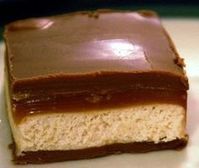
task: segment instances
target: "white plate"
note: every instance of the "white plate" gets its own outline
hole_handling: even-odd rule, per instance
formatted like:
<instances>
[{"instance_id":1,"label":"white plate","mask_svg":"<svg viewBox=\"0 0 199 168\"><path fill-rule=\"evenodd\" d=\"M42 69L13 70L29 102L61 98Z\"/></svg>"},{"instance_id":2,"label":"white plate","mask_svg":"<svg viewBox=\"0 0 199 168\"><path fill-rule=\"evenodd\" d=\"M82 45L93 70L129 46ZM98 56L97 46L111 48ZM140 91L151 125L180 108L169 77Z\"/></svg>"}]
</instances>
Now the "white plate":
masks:
<instances>
[{"instance_id":1,"label":"white plate","mask_svg":"<svg viewBox=\"0 0 199 168\"><path fill-rule=\"evenodd\" d=\"M154 152L143 154L124 154L105 157L96 159L77 161L73 161L40 165L35 165L17 166L12 164L11 159L11 152L8 148L8 144L11 143L10 132L5 110L4 108L3 89L3 62L4 48L2 44L0 46L0 168L13 168L17 167L38 168L103 168L169 168L199 168L199 19L163 19L163 23L166 28L174 41L181 56L185 58L185 61L187 65L186 69L189 79L190 87L188 101L188 112L187 129L189 136L189 141L188 146L184 149L180 151L166 151Z\"/></svg>"}]
</instances>

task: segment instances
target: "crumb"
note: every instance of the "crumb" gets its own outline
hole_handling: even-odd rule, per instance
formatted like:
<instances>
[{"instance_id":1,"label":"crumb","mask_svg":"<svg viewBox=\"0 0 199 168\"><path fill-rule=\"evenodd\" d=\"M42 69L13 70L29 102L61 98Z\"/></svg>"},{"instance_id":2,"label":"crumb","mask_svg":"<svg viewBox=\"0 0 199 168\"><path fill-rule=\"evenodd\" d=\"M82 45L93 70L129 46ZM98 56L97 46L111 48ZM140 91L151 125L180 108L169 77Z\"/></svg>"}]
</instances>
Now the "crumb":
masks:
<instances>
[{"instance_id":1,"label":"crumb","mask_svg":"<svg viewBox=\"0 0 199 168\"><path fill-rule=\"evenodd\" d=\"M97 19L98 17L99 19L99 13L98 12L94 12L93 15L93 17Z\"/></svg>"},{"instance_id":2,"label":"crumb","mask_svg":"<svg viewBox=\"0 0 199 168\"><path fill-rule=\"evenodd\" d=\"M184 59L179 57L177 57L174 59L174 63L178 65L178 66L182 68L185 67Z\"/></svg>"},{"instance_id":3,"label":"crumb","mask_svg":"<svg viewBox=\"0 0 199 168\"><path fill-rule=\"evenodd\" d=\"M99 14L96 10L95 12L90 12L88 13L88 17L97 19L98 17L99 19Z\"/></svg>"}]
</instances>

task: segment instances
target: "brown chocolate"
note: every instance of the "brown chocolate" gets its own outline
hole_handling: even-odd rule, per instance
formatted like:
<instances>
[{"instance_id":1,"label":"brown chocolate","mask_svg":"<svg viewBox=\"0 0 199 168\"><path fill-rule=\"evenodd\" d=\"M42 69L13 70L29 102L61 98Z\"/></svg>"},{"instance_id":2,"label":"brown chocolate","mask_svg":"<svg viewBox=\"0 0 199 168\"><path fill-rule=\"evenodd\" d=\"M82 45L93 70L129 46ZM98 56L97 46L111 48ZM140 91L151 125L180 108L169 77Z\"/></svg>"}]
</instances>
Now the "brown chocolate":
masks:
<instances>
[{"instance_id":1,"label":"brown chocolate","mask_svg":"<svg viewBox=\"0 0 199 168\"><path fill-rule=\"evenodd\" d=\"M159 21L155 14L148 12L113 12L99 13L99 19L94 19L85 14L76 13L40 19L34 19L18 21L7 26L4 36L6 41L8 53L8 58L10 62L9 69L13 78L14 82L23 81L42 77L51 77L51 75L58 75L63 74L67 76L70 75L93 74L97 72L146 72L150 71L170 73L179 76L184 76L182 69L172 62L176 57L176 53L173 52L172 46ZM17 27L16 29L12 27Z\"/></svg>"},{"instance_id":2,"label":"brown chocolate","mask_svg":"<svg viewBox=\"0 0 199 168\"><path fill-rule=\"evenodd\" d=\"M14 154L13 152L14 157L13 161L17 164L30 164L28 163L37 164L53 162L58 162L62 161L71 160L88 159L112 154L127 153L142 153L159 150L172 149L180 149L187 145L187 140L183 139L177 139L172 141L167 142L163 142L155 144L154 142L138 142L122 144L116 144L108 145L100 147L96 147L78 150L58 151L45 151L27 152L23 152L23 156L16 156L14 151Z\"/></svg>"}]
</instances>

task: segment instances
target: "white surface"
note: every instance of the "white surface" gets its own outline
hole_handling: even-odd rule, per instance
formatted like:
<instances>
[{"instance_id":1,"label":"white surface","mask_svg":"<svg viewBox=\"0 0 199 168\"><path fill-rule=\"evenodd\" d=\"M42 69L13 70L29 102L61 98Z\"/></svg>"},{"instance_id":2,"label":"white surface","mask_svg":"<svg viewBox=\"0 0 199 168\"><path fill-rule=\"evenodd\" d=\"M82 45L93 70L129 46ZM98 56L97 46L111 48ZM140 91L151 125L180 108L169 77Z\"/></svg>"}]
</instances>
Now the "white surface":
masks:
<instances>
[{"instance_id":1,"label":"white surface","mask_svg":"<svg viewBox=\"0 0 199 168\"><path fill-rule=\"evenodd\" d=\"M8 148L8 144L11 143L10 134L9 128L4 107L3 90L3 55L4 53L2 45L0 45L0 168L16 168L20 167L35 168L92 168L100 168L151 168L199 168L199 19L190 20L184 19L167 19L162 21L171 36L175 44L180 55L185 58L185 61L187 66L186 70L189 78L190 87L188 101L188 113L187 128L189 136L189 141L188 145L184 150L178 151L166 151L154 152L143 154L125 154L105 157L96 159L77 161L73 161L49 164L41 165L35 165L17 166L12 164L11 159L11 152Z\"/></svg>"}]
</instances>

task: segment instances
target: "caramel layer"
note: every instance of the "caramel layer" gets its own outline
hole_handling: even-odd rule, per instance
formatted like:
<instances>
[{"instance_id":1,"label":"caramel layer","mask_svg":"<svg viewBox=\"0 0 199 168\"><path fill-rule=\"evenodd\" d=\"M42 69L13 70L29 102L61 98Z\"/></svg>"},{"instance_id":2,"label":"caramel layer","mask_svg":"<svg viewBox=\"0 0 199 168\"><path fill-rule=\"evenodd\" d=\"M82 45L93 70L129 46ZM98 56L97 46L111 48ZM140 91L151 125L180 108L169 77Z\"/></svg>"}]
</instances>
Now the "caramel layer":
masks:
<instances>
[{"instance_id":1,"label":"caramel layer","mask_svg":"<svg viewBox=\"0 0 199 168\"><path fill-rule=\"evenodd\" d=\"M79 94L73 94L65 95L67 94L55 95L45 95L34 97L30 99L24 99L20 101L14 101L12 102L15 107L15 111L13 111L13 116L16 122L20 122L24 117L31 115L47 113L53 112L51 113L81 112L88 112L92 110L100 110L108 108L120 108L134 105L154 103L159 103L178 104L182 106L186 109L186 103L187 95L186 91L179 91L157 90L130 90L122 91L96 92L88 93L90 92Z\"/></svg>"}]
</instances>

